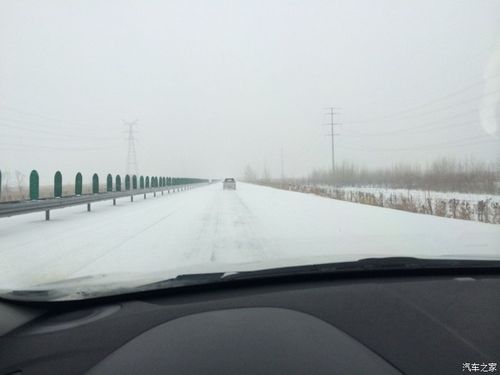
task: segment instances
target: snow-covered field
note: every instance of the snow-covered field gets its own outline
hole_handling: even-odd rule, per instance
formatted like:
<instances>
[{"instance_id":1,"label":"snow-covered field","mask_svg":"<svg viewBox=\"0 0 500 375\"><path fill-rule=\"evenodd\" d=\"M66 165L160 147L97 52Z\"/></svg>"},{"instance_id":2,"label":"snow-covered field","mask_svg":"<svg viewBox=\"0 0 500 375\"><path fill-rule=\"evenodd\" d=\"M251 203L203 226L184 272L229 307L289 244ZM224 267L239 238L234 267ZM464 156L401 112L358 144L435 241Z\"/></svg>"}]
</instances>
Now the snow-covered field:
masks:
<instances>
[{"instance_id":1,"label":"snow-covered field","mask_svg":"<svg viewBox=\"0 0 500 375\"><path fill-rule=\"evenodd\" d=\"M488 223L500 224L500 196L491 194L469 194L454 192L445 192L402 189L395 189L375 187L342 187L319 184L306 184L304 185L289 185L290 190L316 194L322 196L327 196L334 199L366 204L412 212L466 220L478 221Z\"/></svg>"},{"instance_id":2,"label":"snow-covered field","mask_svg":"<svg viewBox=\"0 0 500 375\"><path fill-rule=\"evenodd\" d=\"M342 187L342 189L346 191L361 192L377 194L381 193L387 196L391 194L413 197L414 199L423 200L428 198L435 199L443 199L447 200L452 199L456 199L462 201L467 201L471 203L476 203L482 200L484 201L489 200L493 202L500 202L500 195L488 194L475 194L471 193L449 192L430 191L411 189L397 189L374 187ZM321 185L320 186L326 187L329 185Z\"/></svg>"},{"instance_id":3,"label":"snow-covered field","mask_svg":"<svg viewBox=\"0 0 500 375\"><path fill-rule=\"evenodd\" d=\"M230 271L325 261L342 261L374 256L465 257L500 257L500 226L412 213L330 199L308 194L239 183L236 191L223 191L221 184L217 183L184 192L131 202L127 199L119 200L115 208L109 201L95 204L90 214L83 205L51 212L51 221L43 221L43 213L0 219L0 288L25 288L37 284L95 274L134 273L160 274L166 277L182 272Z\"/></svg>"}]
</instances>

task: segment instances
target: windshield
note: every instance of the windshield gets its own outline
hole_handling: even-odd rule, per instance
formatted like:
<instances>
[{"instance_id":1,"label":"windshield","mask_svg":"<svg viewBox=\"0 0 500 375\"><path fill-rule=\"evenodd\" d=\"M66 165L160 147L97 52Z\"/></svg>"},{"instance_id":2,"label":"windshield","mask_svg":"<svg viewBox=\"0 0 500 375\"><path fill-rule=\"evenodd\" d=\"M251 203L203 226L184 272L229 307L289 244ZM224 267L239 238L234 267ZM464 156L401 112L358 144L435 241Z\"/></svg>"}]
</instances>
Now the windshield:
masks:
<instances>
[{"instance_id":1,"label":"windshield","mask_svg":"<svg viewBox=\"0 0 500 375\"><path fill-rule=\"evenodd\" d=\"M228 274L324 263L351 262L367 258L411 257L429 259L500 260L500 1L361 1L177 1L119 2L106 0L32 1L2 0L0 6L0 293L45 290L95 291L121 293L134 287L187 275L207 283L212 279L195 275ZM92 297L90 292L74 298Z\"/></svg>"}]
</instances>

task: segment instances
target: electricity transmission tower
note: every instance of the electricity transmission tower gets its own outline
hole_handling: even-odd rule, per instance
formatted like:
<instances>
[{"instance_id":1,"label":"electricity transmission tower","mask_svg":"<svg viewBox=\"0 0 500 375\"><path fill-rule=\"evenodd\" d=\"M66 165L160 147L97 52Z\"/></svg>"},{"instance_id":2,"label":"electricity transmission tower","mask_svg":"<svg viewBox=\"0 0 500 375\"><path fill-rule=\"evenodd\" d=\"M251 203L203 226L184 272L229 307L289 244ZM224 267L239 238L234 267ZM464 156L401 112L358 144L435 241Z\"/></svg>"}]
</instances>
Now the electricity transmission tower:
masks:
<instances>
[{"instance_id":1,"label":"electricity transmission tower","mask_svg":"<svg viewBox=\"0 0 500 375\"><path fill-rule=\"evenodd\" d=\"M135 144L136 139L135 136L136 132L134 128L137 124L137 120L130 122L123 121L126 128L128 144L128 148L126 164L126 173L130 175L138 175L139 172L138 167L136 151Z\"/></svg>"},{"instance_id":2,"label":"electricity transmission tower","mask_svg":"<svg viewBox=\"0 0 500 375\"><path fill-rule=\"evenodd\" d=\"M331 159L332 167L331 165L332 172L332 176L334 175L335 169L335 144L334 146L335 135L340 135L337 133L335 133L335 126L340 125L342 124L334 122L334 115L339 114L339 112L336 112L340 109L337 107L327 107L328 113L327 113L330 117L330 122L324 125L330 126L330 134L326 135L331 137Z\"/></svg>"}]
</instances>

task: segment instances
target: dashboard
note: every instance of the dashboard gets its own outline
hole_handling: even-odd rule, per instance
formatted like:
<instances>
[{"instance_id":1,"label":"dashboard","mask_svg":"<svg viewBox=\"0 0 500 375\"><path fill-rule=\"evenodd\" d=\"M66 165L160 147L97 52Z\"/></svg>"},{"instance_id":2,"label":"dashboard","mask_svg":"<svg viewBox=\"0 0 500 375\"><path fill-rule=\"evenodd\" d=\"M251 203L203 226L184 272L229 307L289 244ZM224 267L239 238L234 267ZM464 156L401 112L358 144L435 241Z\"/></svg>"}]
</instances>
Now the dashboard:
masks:
<instances>
[{"instance_id":1,"label":"dashboard","mask_svg":"<svg viewBox=\"0 0 500 375\"><path fill-rule=\"evenodd\" d=\"M150 293L77 302L35 304L0 301L0 374L231 374L464 374L464 363L499 363L500 356L500 277L492 275L480 275L331 279L312 279L238 282L222 285L181 288Z\"/></svg>"}]
</instances>

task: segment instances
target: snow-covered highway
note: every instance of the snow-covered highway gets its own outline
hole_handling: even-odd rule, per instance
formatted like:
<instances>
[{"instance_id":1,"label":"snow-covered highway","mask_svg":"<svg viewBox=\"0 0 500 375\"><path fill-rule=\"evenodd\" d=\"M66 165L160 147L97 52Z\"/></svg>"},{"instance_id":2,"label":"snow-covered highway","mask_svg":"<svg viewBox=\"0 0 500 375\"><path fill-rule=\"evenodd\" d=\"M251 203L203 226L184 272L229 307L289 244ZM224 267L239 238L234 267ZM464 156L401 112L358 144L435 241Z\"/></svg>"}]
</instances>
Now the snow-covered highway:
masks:
<instances>
[{"instance_id":1,"label":"snow-covered highway","mask_svg":"<svg viewBox=\"0 0 500 375\"><path fill-rule=\"evenodd\" d=\"M119 200L117 206L105 201L94 205L90 214L83 205L54 211L49 222L44 221L41 213L0 219L0 286L17 288L88 275L118 273L175 273L180 270L192 272L229 271L243 269L261 268L265 265L290 265L304 263L304 257L310 257L308 262L352 260L365 257L398 255L427 257L446 256L500 257L500 226L417 214L339 201L307 194L285 191L238 182L237 191L223 191L220 183L183 192L131 202L126 198Z\"/></svg>"}]
</instances>

